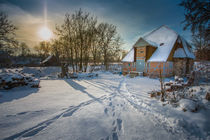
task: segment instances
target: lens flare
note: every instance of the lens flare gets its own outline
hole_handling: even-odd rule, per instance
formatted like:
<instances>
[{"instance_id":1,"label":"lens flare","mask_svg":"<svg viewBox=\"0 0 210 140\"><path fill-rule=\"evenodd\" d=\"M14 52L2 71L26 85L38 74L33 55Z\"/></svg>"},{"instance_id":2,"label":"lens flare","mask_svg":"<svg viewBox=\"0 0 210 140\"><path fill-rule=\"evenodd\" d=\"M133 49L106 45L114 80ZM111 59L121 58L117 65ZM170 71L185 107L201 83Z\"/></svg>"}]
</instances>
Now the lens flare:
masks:
<instances>
[{"instance_id":1,"label":"lens flare","mask_svg":"<svg viewBox=\"0 0 210 140\"><path fill-rule=\"evenodd\" d=\"M42 27L39 31L39 35L41 38L42 39L46 41L50 40L52 37L52 31L47 27Z\"/></svg>"}]
</instances>

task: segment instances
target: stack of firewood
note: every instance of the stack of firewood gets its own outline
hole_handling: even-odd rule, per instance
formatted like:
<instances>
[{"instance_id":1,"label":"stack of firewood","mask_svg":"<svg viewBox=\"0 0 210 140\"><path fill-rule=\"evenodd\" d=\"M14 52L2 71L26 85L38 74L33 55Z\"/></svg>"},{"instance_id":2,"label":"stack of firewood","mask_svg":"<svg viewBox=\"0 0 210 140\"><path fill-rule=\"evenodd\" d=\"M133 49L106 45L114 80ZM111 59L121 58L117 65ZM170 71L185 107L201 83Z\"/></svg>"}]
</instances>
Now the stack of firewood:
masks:
<instances>
[{"instance_id":1,"label":"stack of firewood","mask_svg":"<svg viewBox=\"0 0 210 140\"><path fill-rule=\"evenodd\" d=\"M39 86L39 84L40 80L36 78L29 74L24 74L16 71L14 72L8 73L4 73L0 74L0 89L10 89L16 87L29 85L30 87L34 87L38 88Z\"/></svg>"},{"instance_id":2,"label":"stack of firewood","mask_svg":"<svg viewBox=\"0 0 210 140\"><path fill-rule=\"evenodd\" d=\"M185 85L184 83L184 79L177 76L175 76L175 81L165 82L164 84L165 90L170 92L173 91L183 89Z\"/></svg>"}]
</instances>

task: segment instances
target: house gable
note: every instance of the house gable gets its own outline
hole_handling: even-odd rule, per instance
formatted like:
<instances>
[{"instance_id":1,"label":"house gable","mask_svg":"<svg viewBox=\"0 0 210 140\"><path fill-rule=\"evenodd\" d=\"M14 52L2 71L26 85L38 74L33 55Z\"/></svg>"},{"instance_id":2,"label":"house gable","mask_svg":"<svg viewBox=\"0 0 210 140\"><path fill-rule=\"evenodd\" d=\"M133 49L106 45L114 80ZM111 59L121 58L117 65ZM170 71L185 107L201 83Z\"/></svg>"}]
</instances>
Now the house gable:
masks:
<instances>
[{"instance_id":1,"label":"house gable","mask_svg":"<svg viewBox=\"0 0 210 140\"><path fill-rule=\"evenodd\" d=\"M156 49L157 47L155 46L157 46L154 42L150 41L147 41L143 38L139 38L139 40L137 41L133 47L128 53L122 60L122 62L136 62L137 59L141 60L140 59L148 60Z\"/></svg>"},{"instance_id":2,"label":"house gable","mask_svg":"<svg viewBox=\"0 0 210 140\"><path fill-rule=\"evenodd\" d=\"M194 59L194 55L189 49L189 47L187 47L187 43L186 41L181 38L183 37L178 36L178 37L173 47L167 60L168 61L173 61L174 57L175 53L176 52L176 56L175 57L178 58L187 58ZM177 52L176 51L178 50L179 48L179 52ZM178 53L180 54L177 54Z\"/></svg>"},{"instance_id":3,"label":"house gable","mask_svg":"<svg viewBox=\"0 0 210 140\"><path fill-rule=\"evenodd\" d=\"M150 44L143 39L144 38L139 38L139 39L134 45L134 47L143 47L148 45Z\"/></svg>"}]
</instances>

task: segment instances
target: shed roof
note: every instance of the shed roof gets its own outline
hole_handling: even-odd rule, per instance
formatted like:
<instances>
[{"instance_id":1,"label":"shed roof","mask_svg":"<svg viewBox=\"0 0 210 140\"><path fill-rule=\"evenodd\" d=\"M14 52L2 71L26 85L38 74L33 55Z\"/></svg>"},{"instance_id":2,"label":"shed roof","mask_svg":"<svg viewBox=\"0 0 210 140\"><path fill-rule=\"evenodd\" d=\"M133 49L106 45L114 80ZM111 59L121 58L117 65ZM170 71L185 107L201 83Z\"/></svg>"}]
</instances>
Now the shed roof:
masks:
<instances>
[{"instance_id":1,"label":"shed roof","mask_svg":"<svg viewBox=\"0 0 210 140\"><path fill-rule=\"evenodd\" d=\"M122 60L122 62L134 62L134 48L132 48L128 53Z\"/></svg>"}]
</instances>

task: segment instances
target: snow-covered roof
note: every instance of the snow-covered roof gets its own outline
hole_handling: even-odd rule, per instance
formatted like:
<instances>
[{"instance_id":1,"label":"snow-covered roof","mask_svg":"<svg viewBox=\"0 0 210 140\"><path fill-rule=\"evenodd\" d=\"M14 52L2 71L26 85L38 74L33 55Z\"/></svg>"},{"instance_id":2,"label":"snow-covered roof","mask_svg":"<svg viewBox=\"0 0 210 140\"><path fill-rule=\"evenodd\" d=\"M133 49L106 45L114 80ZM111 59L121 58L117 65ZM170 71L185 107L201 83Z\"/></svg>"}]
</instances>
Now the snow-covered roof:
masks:
<instances>
[{"instance_id":1,"label":"snow-covered roof","mask_svg":"<svg viewBox=\"0 0 210 140\"><path fill-rule=\"evenodd\" d=\"M150 40L148 40L145 38L143 39L149 44L155 47L156 47L160 46L156 43Z\"/></svg>"},{"instance_id":2,"label":"snow-covered roof","mask_svg":"<svg viewBox=\"0 0 210 140\"><path fill-rule=\"evenodd\" d=\"M45 63L51 59L53 55L48 56L45 60L44 60L40 63Z\"/></svg>"},{"instance_id":3,"label":"snow-covered roof","mask_svg":"<svg viewBox=\"0 0 210 140\"><path fill-rule=\"evenodd\" d=\"M132 48L128 53L122 60L122 62L134 62L134 48Z\"/></svg>"},{"instance_id":4,"label":"snow-covered roof","mask_svg":"<svg viewBox=\"0 0 210 140\"><path fill-rule=\"evenodd\" d=\"M140 37L138 41L135 43L133 47L140 47L150 45L154 47L158 47L158 44L154 42L141 37Z\"/></svg>"},{"instance_id":5,"label":"snow-covered roof","mask_svg":"<svg viewBox=\"0 0 210 140\"><path fill-rule=\"evenodd\" d=\"M182 42L183 46L184 49L180 50L177 51L175 56L180 57L185 57L194 59L195 57L193 53L191 51L188 44L187 43L185 39L180 36L174 31L168 27L164 25L154 30L141 38L135 43L134 47L140 45L142 40L146 41L147 43L155 47L157 47L156 51L153 54L148 61L149 62L166 62L172 50L177 39L178 39L178 41ZM123 58L122 62L134 62L134 49L132 48L127 55ZM178 54L180 52L183 54Z\"/></svg>"},{"instance_id":6,"label":"snow-covered roof","mask_svg":"<svg viewBox=\"0 0 210 140\"><path fill-rule=\"evenodd\" d=\"M180 38L182 42L184 50L188 58L196 59L195 58L195 57L193 53L191 51L187 44L186 40L182 37L180 35Z\"/></svg>"},{"instance_id":7,"label":"snow-covered roof","mask_svg":"<svg viewBox=\"0 0 210 140\"><path fill-rule=\"evenodd\" d=\"M175 52L173 56L175 58L186 58L187 57L183 48L178 48Z\"/></svg>"},{"instance_id":8,"label":"snow-covered roof","mask_svg":"<svg viewBox=\"0 0 210 140\"><path fill-rule=\"evenodd\" d=\"M167 61L168 57L169 56L171 51L173 47L175 42L176 42L178 35L177 33L166 26L164 25L148 34L145 36L144 37L145 39L156 43L157 44L159 44L157 49L156 50L153 54L148 61L151 62L158 62Z\"/></svg>"}]
</instances>

